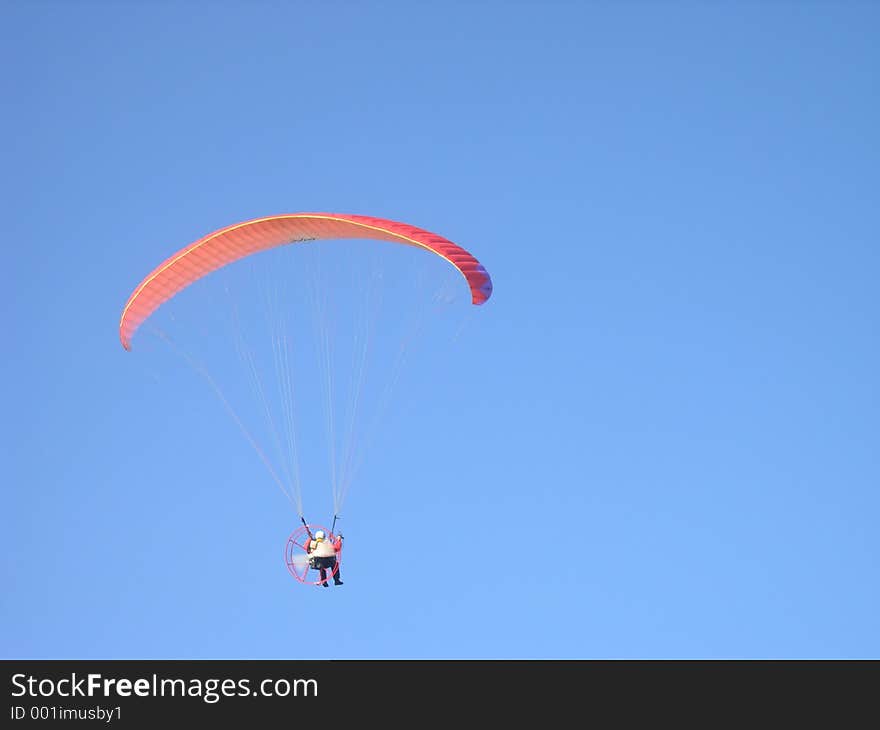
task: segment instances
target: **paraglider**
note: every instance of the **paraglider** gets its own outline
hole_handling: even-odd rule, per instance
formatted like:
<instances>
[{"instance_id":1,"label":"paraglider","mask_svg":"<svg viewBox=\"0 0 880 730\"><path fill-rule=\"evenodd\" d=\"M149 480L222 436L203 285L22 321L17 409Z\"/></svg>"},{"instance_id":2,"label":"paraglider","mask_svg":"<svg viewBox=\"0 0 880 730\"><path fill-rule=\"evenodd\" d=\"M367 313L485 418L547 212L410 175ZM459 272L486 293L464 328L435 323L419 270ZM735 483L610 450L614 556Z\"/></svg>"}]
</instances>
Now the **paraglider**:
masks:
<instances>
[{"instance_id":1,"label":"paraglider","mask_svg":"<svg viewBox=\"0 0 880 730\"><path fill-rule=\"evenodd\" d=\"M335 585L342 585L341 574L341 556L343 540L343 535L318 525L309 525L304 518L300 518L303 524L290 535L285 547L285 563L290 574L301 583L329 587L327 581L328 577L333 579ZM317 580L309 572L309 568L319 574Z\"/></svg>"},{"instance_id":2,"label":"paraglider","mask_svg":"<svg viewBox=\"0 0 880 730\"><path fill-rule=\"evenodd\" d=\"M362 239L399 244L423 250L449 262L464 279L473 305L483 305L492 295L492 283L488 272L469 252L446 238L409 224L370 216L330 213L291 213L251 219L216 230L174 253L147 275L132 292L124 306L119 325L119 338L125 350L132 351L134 335L161 307L196 282L242 259L290 244L326 241L333 239ZM281 407L286 418L275 419L267 407L268 422L274 434L278 421L286 424L290 455L282 460L283 469L277 469L238 416L210 374L184 354L197 371L204 375L265 463L275 481L288 496L291 486L302 526L289 537L285 550L285 562L291 575L300 582L326 586L329 577L340 586L341 535L325 528L307 523L304 517L299 483L296 429L293 420L293 376L287 363L289 345L284 328L286 321L280 321L272 342L276 358L280 351ZM333 467L334 527L356 462L349 449L340 460L340 468ZM258 378L256 384L261 400L268 401L262 382ZM353 412L362 406L358 390L352 405ZM332 379L328 377L328 400L334 395ZM323 332L322 337L328 341L335 333ZM309 571L317 572L320 576L314 580ZM363 362L357 376L363 378Z\"/></svg>"}]
</instances>

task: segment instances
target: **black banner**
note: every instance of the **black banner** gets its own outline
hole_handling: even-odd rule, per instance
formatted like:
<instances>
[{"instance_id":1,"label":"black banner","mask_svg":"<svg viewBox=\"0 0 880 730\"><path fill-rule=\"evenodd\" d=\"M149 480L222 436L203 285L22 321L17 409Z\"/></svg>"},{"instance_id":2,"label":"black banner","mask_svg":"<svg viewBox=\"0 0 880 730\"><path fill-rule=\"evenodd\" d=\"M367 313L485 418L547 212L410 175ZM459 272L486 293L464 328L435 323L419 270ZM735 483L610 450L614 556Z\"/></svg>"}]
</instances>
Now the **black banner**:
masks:
<instances>
[{"instance_id":1,"label":"black banner","mask_svg":"<svg viewBox=\"0 0 880 730\"><path fill-rule=\"evenodd\" d=\"M444 718L482 717L513 721L529 717L583 720L598 717L672 719L690 716L710 721L737 719L747 721L790 720L797 715L839 723L842 718L875 718L880 664L872 661L471 661L408 661L80 660L6 660L2 662L7 706L4 711L4 727L27 726L35 722L84 723L113 727L158 726L197 722L243 725L281 721L300 723L350 717L364 721L409 717L420 724Z\"/></svg>"}]
</instances>

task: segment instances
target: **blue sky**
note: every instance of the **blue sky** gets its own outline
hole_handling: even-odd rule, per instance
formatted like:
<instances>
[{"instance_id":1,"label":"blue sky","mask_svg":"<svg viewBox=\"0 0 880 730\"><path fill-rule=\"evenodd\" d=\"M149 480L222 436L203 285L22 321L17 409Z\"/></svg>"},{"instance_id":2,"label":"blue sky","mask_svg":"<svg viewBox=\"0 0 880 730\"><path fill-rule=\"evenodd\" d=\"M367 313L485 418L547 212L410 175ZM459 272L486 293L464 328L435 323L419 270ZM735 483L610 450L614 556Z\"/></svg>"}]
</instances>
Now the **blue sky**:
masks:
<instances>
[{"instance_id":1,"label":"blue sky","mask_svg":"<svg viewBox=\"0 0 880 730\"><path fill-rule=\"evenodd\" d=\"M5 658L792 658L880 656L878 338L878 11L876 3L307 2L72 3L8 2L2 6L3 209L7 304L4 308L1 653ZM453 340L427 337L345 506L345 586L327 590L298 585L286 573L281 550L298 517L208 388L183 365L158 361L155 347L124 353L117 336L118 316L132 288L163 258L215 228L256 216L313 209L381 216L422 226L464 245L491 271L496 291ZM309 482L319 504L326 488Z\"/></svg>"}]
</instances>

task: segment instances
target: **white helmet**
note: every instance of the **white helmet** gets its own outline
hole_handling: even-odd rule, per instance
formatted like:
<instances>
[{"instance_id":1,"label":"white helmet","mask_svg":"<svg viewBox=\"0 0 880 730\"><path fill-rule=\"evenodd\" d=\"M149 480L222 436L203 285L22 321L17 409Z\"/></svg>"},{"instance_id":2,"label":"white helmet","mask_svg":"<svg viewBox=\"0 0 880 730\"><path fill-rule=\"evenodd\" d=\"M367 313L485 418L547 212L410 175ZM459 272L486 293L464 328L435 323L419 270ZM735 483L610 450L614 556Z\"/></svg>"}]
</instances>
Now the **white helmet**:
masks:
<instances>
[{"instance_id":1,"label":"white helmet","mask_svg":"<svg viewBox=\"0 0 880 730\"><path fill-rule=\"evenodd\" d=\"M317 530L314 535L315 539L322 540L325 538L325 534L323 530Z\"/></svg>"}]
</instances>

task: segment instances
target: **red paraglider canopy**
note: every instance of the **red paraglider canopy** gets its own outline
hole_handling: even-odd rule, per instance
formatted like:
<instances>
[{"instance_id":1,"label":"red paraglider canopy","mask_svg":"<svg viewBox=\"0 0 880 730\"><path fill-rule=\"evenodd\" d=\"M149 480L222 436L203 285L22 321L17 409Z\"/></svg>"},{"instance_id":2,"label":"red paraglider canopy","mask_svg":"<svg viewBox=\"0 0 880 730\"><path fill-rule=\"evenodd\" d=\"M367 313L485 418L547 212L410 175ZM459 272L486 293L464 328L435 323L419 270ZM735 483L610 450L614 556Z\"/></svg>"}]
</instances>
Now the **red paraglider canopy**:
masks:
<instances>
[{"instance_id":1,"label":"red paraglider canopy","mask_svg":"<svg viewBox=\"0 0 880 730\"><path fill-rule=\"evenodd\" d=\"M467 251L443 237L408 224L368 216L328 213L294 213L259 218L231 225L213 232L176 253L161 264L140 283L128 299L120 319L120 338L124 348L130 351L132 337L140 325L163 303L200 278L228 264L254 253L289 243L328 239L361 238L381 240L419 247L442 257L456 267L466 280L471 290L473 304L481 305L491 296L492 288L491 280L485 268Z\"/></svg>"}]
</instances>

